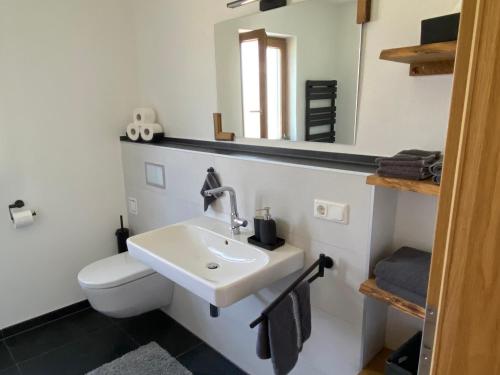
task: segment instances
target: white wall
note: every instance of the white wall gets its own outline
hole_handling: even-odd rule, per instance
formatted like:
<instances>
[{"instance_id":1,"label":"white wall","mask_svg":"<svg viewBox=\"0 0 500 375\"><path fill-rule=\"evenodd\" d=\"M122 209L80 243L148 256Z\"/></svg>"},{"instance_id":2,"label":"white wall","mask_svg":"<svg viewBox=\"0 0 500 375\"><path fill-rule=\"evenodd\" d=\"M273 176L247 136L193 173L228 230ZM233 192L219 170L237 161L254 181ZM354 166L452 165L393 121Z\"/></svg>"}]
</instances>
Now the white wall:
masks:
<instances>
[{"instance_id":1,"label":"white wall","mask_svg":"<svg viewBox=\"0 0 500 375\"><path fill-rule=\"evenodd\" d=\"M452 76L410 77L408 65L379 60L381 49L419 44L421 20L455 11L457 0L373 0L372 5L372 20L364 26L357 138L355 146L239 139L241 143L270 145L294 148L314 148L318 150L375 155L391 155L405 148L417 148L443 150L448 121ZM153 105L157 108L170 136L205 139L214 139L211 113L217 110L213 25L222 20L256 12L255 4L234 11L225 9L225 1L190 0L171 2L164 0L128 0L134 17L142 86L141 92L143 104ZM413 194L401 194L398 198L398 206L393 248L403 244L430 249L433 231L432 221L435 217L435 198L415 198ZM395 348L408 330L413 330L419 325L414 321L409 321L391 310L388 321L387 344ZM200 90L191 90L193 84Z\"/></svg>"},{"instance_id":2,"label":"white wall","mask_svg":"<svg viewBox=\"0 0 500 375\"><path fill-rule=\"evenodd\" d=\"M116 249L114 231L119 226L119 215L125 212L123 201L124 191L118 138L136 101L135 56L131 47L130 21L121 0L1 0L0 6L0 201L3 208L0 218L0 329L84 299L76 279L78 271L91 262L109 255ZM40 211L34 226L20 230L11 228L6 206L17 199L24 199L30 206Z\"/></svg>"},{"instance_id":3,"label":"white wall","mask_svg":"<svg viewBox=\"0 0 500 375\"><path fill-rule=\"evenodd\" d=\"M117 217L123 210L123 188L118 139L133 107L142 104L156 107L169 136L212 139L212 113L217 109L213 25L221 20L256 11L255 4L235 10L226 10L225 1L215 0L126 0L70 0L66 1L4 0L0 4L0 198L4 207L19 197L41 212L36 225L21 231L12 230L7 215L0 217L0 251L1 299L0 328L44 313L82 299L75 275L85 264L111 254L115 248L113 232L117 224ZM424 0L417 3L411 0L375 0L373 4L373 19L365 28L358 142L355 146L315 145L331 151L377 154L391 154L405 147L440 149L444 144L451 84L451 76L411 78L407 73L407 66L378 60L380 49L418 43L419 19L450 12L454 4L453 0ZM401 243L413 227L401 217L403 211L399 210L394 242ZM433 202L421 210L414 222L427 224L435 208ZM403 196L398 205L412 211L420 203ZM298 143L287 143L286 147L305 147ZM178 213L190 212L181 205Z\"/></svg>"},{"instance_id":4,"label":"white wall","mask_svg":"<svg viewBox=\"0 0 500 375\"><path fill-rule=\"evenodd\" d=\"M129 215L131 230L138 233L199 216L203 214L203 200L199 192L209 167L214 167L221 177L221 183L235 188L240 214L251 222L257 207L272 206L272 214L278 221L278 234L292 244L305 250L307 264L312 263L322 251L336 260L335 270L326 270L326 277L312 284L313 334L305 346L294 374L341 375L356 375L361 368L364 325L364 298L358 291L359 285L368 277L369 271L372 220L373 188L364 183L366 174L346 172L260 161L123 142L122 149L127 196L136 198L138 202L138 215ZM232 361L249 373L263 375L272 373L270 361L261 361L255 354L257 329L251 330L248 325L293 279L294 275L268 287L221 311L221 316L215 320L209 316L209 303L176 285L173 302L166 310L170 315ZM313 203L315 198L349 204L349 226L313 218ZM165 165L166 190L145 185L144 165L146 161ZM223 197L206 214L228 222L230 209L228 197ZM382 234L377 242L383 243ZM378 341L383 344L383 335Z\"/></svg>"},{"instance_id":5,"label":"white wall","mask_svg":"<svg viewBox=\"0 0 500 375\"><path fill-rule=\"evenodd\" d=\"M403 246L408 246L431 252L433 244L438 198L410 192L399 192L397 195L397 205L395 215L394 231L392 249L396 250ZM395 350L419 330L422 330L422 320L407 315L389 307L386 328L386 346L391 349Z\"/></svg>"},{"instance_id":6,"label":"white wall","mask_svg":"<svg viewBox=\"0 0 500 375\"><path fill-rule=\"evenodd\" d=\"M420 32L420 20L452 12L456 4L456 0L424 0L417 2L410 0L374 0L372 7L372 21L364 26L365 45L362 56L361 89L359 107L359 122L356 146L316 144L312 146L308 143L258 140L258 144L267 144L298 148L314 147L319 150L380 155L393 154L405 147L415 147L427 149L442 149L446 132L452 76L409 77L407 65L378 60L381 49L418 44ZM234 10L226 10L226 2L218 0L180 0L175 2L163 0L128 0L136 31L143 102L157 107L169 136L206 139L213 139L213 127L211 114L217 110L215 71L214 34L214 24L223 20L255 12L255 4ZM245 143L255 143L255 140L239 139Z\"/></svg>"}]
</instances>

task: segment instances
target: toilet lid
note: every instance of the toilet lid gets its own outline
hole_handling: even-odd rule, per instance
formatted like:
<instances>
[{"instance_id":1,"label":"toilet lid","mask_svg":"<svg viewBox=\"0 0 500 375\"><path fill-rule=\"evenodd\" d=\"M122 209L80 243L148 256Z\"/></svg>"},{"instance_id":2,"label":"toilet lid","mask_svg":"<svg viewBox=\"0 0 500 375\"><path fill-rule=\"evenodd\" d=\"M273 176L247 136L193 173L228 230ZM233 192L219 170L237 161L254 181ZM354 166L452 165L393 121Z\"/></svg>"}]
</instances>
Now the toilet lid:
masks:
<instances>
[{"instance_id":1,"label":"toilet lid","mask_svg":"<svg viewBox=\"0 0 500 375\"><path fill-rule=\"evenodd\" d=\"M155 271L148 267L125 252L114 256L103 259L91 264L83 269L78 275L79 284L83 287L94 289L103 289L117 287L155 273Z\"/></svg>"}]
</instances>

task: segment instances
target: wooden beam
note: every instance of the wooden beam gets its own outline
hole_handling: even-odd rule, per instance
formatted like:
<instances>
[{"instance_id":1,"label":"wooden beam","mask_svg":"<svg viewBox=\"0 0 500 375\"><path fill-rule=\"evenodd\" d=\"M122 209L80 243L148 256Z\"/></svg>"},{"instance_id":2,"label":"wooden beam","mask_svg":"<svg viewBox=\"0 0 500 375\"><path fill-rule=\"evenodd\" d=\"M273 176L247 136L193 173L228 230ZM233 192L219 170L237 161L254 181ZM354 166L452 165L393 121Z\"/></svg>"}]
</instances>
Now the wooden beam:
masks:
<instances>
[{"instance_id":1,"label":"wooden beam","mask_svg":"<svg viewBox=\"0 0 500 375\"><path fill-rule=\"evenodd\" d=\"M464 8L461 16L459 41L457 47L457 52L455 72L452 97L452 105L450 113L449 124L444 159L444 165L442 179L436 230L436 236L434 242L428 296L428 303L433 306L438 306L439 302L440 286L443 273L444 261L445 256L446 238L442 234L447 230L449 213L451 209L453 189L452 188L453 178L445 178L446 175L454 175L456 167L460 138L460 132L462 120L462 114L465 103L465 97L472 44L472 31L474 27L475 7L475 2L464 2Z\"/></svg>"},{"instance_id":2,"label":"wooden beam","mask_svg":"<svg viewBox=\"0 0 500 375\"><path fill-rule=\"evenodd\" d=\"M396 48L381 50L380 59L385 60L403 63L420 63L446 61L454 61L456 53L457 45L457 41L452 41L448 42L444 42Z\"/></svg>"},{"instance_id":3,"label":"wooden beam","mask_svg":"<svg viewBox=\"0 0 500 375\"><path fill-rule=\"evenodd\" d=\"M370 279L362 283L359 290L361 293L384 302L390 305L396 309L410 315L421 319L425 319L425 309L422 307L416 304L399 297L378 287L374 279Z\"/></svg>"},{"instance_id":4,"label":"wooden beam","mask_svg":"<svg viewBox=\"0 0 500 375\"><path fill-rule=\"evenodd\" d=\"M464 0L462 13L465 24L461 25L461 37L466 34L471 35L459 40L457 63L458 78L453 90L452 115L448 137L454 140L448 143L446 152L455 150L456 154L446 154L456 159L453 163L444 163L443 188L447 202L440 204L436 239L444 266L440 279L436 279L435 263L432 267L431 289L439 288L439 298L436 339L432 362L432 375L474 374L498 374L500 367L499 345L500 341L500 279L497 274L500 267L500 174L498 168L500 161L500 106L498 100L500 89L500 26L500 2L496 0ZM460 50L467 47L471 40L470 52ZM463 79L467 80L464 90Z\"/></svg>"},{"instance_id":5,"label":"wooden beam","mask_svg":"<svg viewBox=\"0 0 500 375\"><path fill-rule=\"evenodd\" d=\"M439 196L440 192L440 186L435 184L430 180L419 181L394 178L383 177L375 175L371 175L367 177L366 184L370 185L383 187L402 191L406 191L419 193L428 195Z\"/></svg>"},{"instance_id":6,"label":"wooden beam","mask_svg":"<svg viewBox=\"0 0 500 375\"><path fill-rule=\"evenodd\" d=\"M371 17L371 0L358 0L357 7L357 24L363 24L369 22Z\"/></svg>"},{"instance_id":7,"label":"wooden beam","mask_svg":"<svg viewBox=\"0 0 500 375\"><path fill-rule=\"evenodd\" d=\"M453 74L454 70L454 61L436 61L438 62L416 63L412 63L410 66L410 76L421 76L436 75L449 74Z\"/></svg>"}]
</instances>

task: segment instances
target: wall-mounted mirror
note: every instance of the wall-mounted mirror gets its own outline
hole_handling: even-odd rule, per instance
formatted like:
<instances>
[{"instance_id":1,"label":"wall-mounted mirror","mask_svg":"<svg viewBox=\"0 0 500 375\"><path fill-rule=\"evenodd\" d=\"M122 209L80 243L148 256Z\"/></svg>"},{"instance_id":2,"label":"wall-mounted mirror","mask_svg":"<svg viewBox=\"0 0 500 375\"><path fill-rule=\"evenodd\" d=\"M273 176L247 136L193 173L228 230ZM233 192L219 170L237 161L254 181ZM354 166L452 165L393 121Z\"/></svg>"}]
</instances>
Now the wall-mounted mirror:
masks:
<instances>
[{"instance_id":1,"label":"wall-mounted mirror","mask_svg":"<svg viewBox=\"0 0 500 375\"><path fill-rule=\"evenodd\" d=\"M225 21L215 25L215 36L218 102L218 110L222 113L225 131L233 132L239 137L349 144L355 144L360 54L362 39L361 25L356 24L357 0L306 0L273 10Z\"/></svg>"}]
</instances>

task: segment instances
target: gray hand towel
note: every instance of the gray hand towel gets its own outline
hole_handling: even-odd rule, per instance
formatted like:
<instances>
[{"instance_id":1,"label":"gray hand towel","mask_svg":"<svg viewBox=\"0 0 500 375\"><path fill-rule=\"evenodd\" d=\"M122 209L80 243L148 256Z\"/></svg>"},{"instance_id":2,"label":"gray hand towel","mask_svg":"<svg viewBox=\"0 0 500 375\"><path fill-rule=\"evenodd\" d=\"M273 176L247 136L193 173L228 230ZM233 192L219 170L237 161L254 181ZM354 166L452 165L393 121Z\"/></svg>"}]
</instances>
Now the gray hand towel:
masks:
<instances>
[{"instance_id":1,"label":"gray hand towel","mask_svg":"<svg viewBox=\"0 0 500 375\"><path fill-rule=\"evenodd\" d=\"M207 211L208 207L219 198L224 194L221 193L214 196L205 196L204 193L205 191L217 188L221 186L217 176L213 168L209 168L207 171L207 176L203 185L202 189L200 193L204 198L204 211Z\"/></svg>"},{"instance_id":2,"label":"gray hand towel","mask_svg":"<svg viewBox=\"0 0 500 375\"><path fill-rule=\"evenodd\" d=\"M309 283L306 281L302 283L270 312L267 319L262 322L259 327L257 345L257 354L259 358L264 359L272 358L273 367L276 375L288 374L294 368L301 350L304 342L311 336L311 319L310 288Z\"/></svg>"},{"instance_id":3,"label":"gray hand towel","mask_svg":"<svg viewBox=\"0 0 500 375\"><path fill-rule=\"evenodd\" d=\"M257 342L257 356L261 359L265 360L271 358L271 352L269 340L269 324L268 319L264 319L259 326Z\"/></svg>"},{"instance_id":4,"label":"gray hand towel","mask_svg":"<svg viewBox=\"0 0 500 375\"><path fill-rule=\"evenodd\" d=\"M295 293L298 298L300 314L300 320L302 343L304 343L310 338L312 330L311 308L310 297L310 284L306 281L304 281L295 288Z\"/></svg>"},{"instance_id":5,"label":"gray hand towel","mask_svg":"<svg viewBox=\"0 0 500 375\"><path fill-rule=\"evenodd\" d=\"M379 262L376 266L374 272L375 276L393 285L424 297L427 295L428 284L431 258L431 254L420 250L408 247L403 247L395 252L393 255Z\"/></svg>"},{"instance_id":6,"label":"gray hand towel","mask_svg":"<svg viewBox=\"0 0 500 375\"><path fill-rule=\"evenodd\" d=\"M422 307L426 307L426 296L422 296L418 294L412 292L408 290L392 284L386 280L376 277L376 283L379 288L389 292L393 294L416 304Z\"/></svg>"},{"instance_id":7,"label":"gray hand towel","mask_svg":"<svg viewBox=\"0 0 500 375\"><path fill-rule=\"evenodd\" d=\"M297 345L297 331L296 324L294 319L292 298L288 295L269 313L268 317L269 331L268 330L271 355L274 371L276 375L286 375L294 368L298 360L299 352Z\"/></svg>"}]
</instances>

